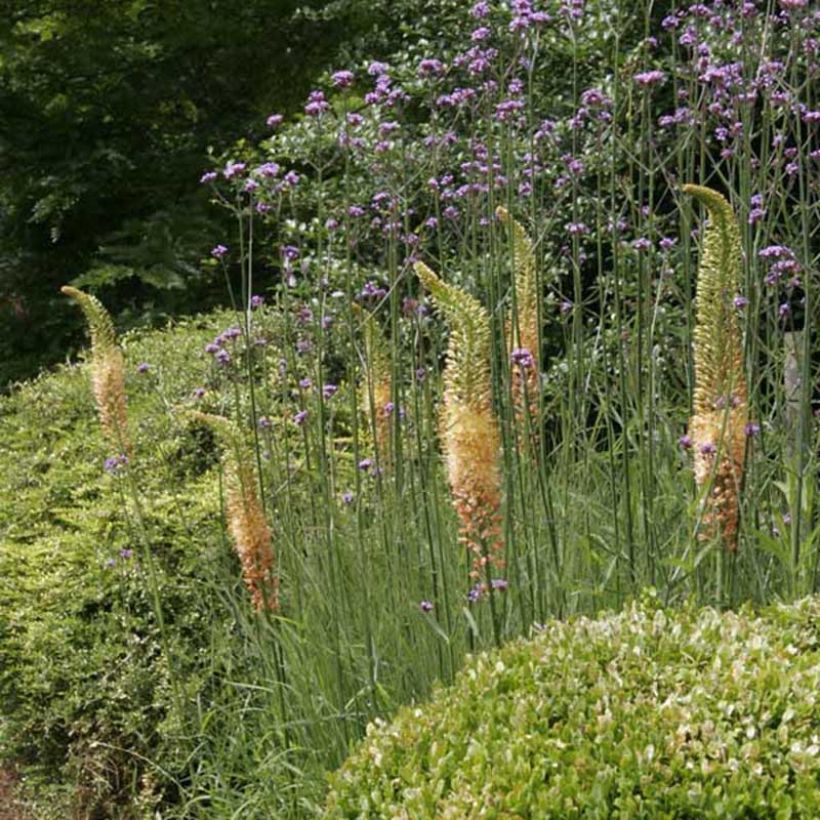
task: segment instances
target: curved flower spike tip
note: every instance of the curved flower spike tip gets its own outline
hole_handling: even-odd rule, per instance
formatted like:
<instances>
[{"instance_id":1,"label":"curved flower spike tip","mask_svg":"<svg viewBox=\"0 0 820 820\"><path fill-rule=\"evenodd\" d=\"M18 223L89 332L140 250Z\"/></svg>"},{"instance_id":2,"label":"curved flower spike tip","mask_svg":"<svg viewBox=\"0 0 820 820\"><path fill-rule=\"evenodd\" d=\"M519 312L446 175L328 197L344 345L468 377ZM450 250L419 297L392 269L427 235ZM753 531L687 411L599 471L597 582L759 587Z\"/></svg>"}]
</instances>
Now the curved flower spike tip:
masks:
<instances>
[{"instance_id":1,"label":"curved flower spike tip","mask_svg":"<svg viewBox=\"0 0 820 820\"><path fill-rule=\"evenodd\" d=\"M484 577L487 565L503 569L503 541L500 524L501 493L498 459L500 436L492 405L490 362L490 321L486 310L476 299L455 286L445 283L425 263L417 262L415 269L422 283L432 296L437 309L450 323L450 335L444 377L445 391L441 420L441 430L448 477L454 506L460 521L460 540L473 554L473 577Z\"/></svg>"},{"instance_id":2,"label":"curved flower spike tip","mask_svg":"<svg viewBox=\"0 0 820 820\"><path fill-rule=\"evenodd\" d=\"M748 421L748 396L743 359L742 334L734 300L740 285L742 254L739 229L730 205L720 193L703 186L689 184L683 186L683 192L692 195L705 206L709 215L697 276L696 319L693 348L695 369L694 414L690 422L689 433L693 443L695 480L700 490L710 486L704 497L703 518L706 538L719 533L728 551L736 551L739 519L739 503L746 444L745 428Z\"/></svg>"},{"instance_id":3,"label":"curved flower spike tip","mask_svg":"<svg viewBox=\"0 0 820 820\"><path fill-rule=\"evenodd\" d=\"M363 319L364 351L363 374L361 393L361 402L367 422L367 431L372 435L380 467L389 468L391 459L390 433L392 429L393 419L391 412L392 404L392 370L391 363L379 324L372 314L360 308L359 312Z\"/></svg>"},{"instance_id":4,"label":"curved flower spike tip","mask_svg":"<svg viewBox=\"0 0 820 820\"><path fill-rule=\"evenodd\" d=\"M223 449L223 464L227 494L226 510L228 527L241 563L244 583L251 594L254 609L258 612L264 609L277 612L279 606L279 580L275 570L275 558L272 543L272 538L258 490L257 476L253 467L253 461L243 441L240 431L233 422L223 417L197 411L185 410L182 415L189 420L203 424L212 430Z\"/></svg>"},{"instance_id":5,"label":"curved flower spike tip","mask_svg":"<svg viewBox=\"0 0 820 820\"><path fill-rule=\"evenodd\" d=\"M535 427L534 421L537 417L541 364L538 308L539 292L533 243L524 228L500 205L496 210L499 220L510 228L514 266L514 307L505 323L505 331L508 347L511 352L513 405L520 430L524 429L525 413L529 412L530 423Z\"/></svg>"},{"instance_id":6,"label":"curved flower spike tip","mask_svg":"<svg viewBox=\"0 0 820 820\"><path fill-rule=\"evenodd\" d=\"M60 291L74 300L82 310L90 331L92 346L92 388L104 435L119 452L130 454L131 450L127 424L126 396L124 382L124 359L121 350L118 346L113 321L103 305L96 297L69 286L63 286Z\"/></svg>"}]
</instances>

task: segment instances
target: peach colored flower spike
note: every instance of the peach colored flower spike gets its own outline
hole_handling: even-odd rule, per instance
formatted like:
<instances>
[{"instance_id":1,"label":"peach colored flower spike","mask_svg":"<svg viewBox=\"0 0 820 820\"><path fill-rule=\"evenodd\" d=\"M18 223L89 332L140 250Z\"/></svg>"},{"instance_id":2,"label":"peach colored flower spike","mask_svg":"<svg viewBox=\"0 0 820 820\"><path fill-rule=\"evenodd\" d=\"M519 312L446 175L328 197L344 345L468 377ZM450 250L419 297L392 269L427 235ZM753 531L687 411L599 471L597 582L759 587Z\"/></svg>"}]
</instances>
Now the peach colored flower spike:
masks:
<instances>
[{"instance_id":1,"label":"peach colored flower spike","mask_svg":"<svg viewBox=\"0 0 820 820\"><path fill-rule=\"evenodd\" d=\"M60 291L74 300L82 310L88 324L92 342L92 388L104 435L119 453L130 454L131 447L128 433L123 353L117 344L115 329L110 316L100 301L93 296L70 286L63 286Z\"/></svg>"},{"instance_id":2,"label":"peach colored flower spike","mask_svg":"<svg viewBox=\"0 0 820 820\"><path fill-rule=\"evenodd\" d=\"M689 184L683 186L683 192L692 195L706 207L710 221L705 231L704 246L698 270L694 340L695 381L693 414L689 428L694 454L694 472L697 486L708 491L703 500L704 539L720 534L727 551L737 551L740 497L746 445L745 429L748 421L748 393L743 362L742 336L734 299L739 290L742 253L739 230L730 205L722 195L706 187Z\"/></svg>"},{"instance_id":3,"label":"peach colored flower spike","mask_svg":"<svg viewBox=\"0 0 820 820\"><path fill-rule=\"evenodd\" d=\"M419 261L414 267L425 288L431 293L437 308L450 321L451 329L444 380L445 390L440 424L448 477L454 506L460 521L460 540L473 555L472 578L485 579L489 569L500 569L504 567L500 511L501 503L499 464L500 435L492 404L490 365L490 344L491 336L489 316L483 306L469 294L444 282L427 266Z\"/></svg>"},{"instance_id":4,"label":"peach colored flower spike","mask_svg":"<svg viewBox=\"0 0 820 820\"><path fill-rule=\"evenodd\" d=\"M244 583L251 594L254 608L257 612L264 610L279 611L279 580L276 572L271 533L258 491L257 479L250 456L246 451L238 429L233 423L224 417L195 411L185 411L185 416L191 420L204 424L213 430L222 446L227 496L226 508L228 528L241 563Z\"/></svg>"}]
</instances>

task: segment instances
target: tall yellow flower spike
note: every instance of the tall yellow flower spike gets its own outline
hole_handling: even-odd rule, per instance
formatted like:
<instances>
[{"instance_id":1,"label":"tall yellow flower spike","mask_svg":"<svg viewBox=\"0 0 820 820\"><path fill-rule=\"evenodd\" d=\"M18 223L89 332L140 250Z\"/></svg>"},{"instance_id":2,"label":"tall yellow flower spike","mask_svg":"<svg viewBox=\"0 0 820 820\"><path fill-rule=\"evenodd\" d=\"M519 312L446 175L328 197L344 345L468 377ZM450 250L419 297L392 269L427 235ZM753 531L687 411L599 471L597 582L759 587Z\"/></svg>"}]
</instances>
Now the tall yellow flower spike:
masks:
<instances>
[{"instance_id":1,"label":"tall yellow flower spike","mask_svg":"<svg viewBox=\"0 0 820 820\"><path fill-rule=\"evenodd\" d=\"M503 542L500 523L501 492L498 459L500 440L497 422L493 411L490 366L491 334L489 316L481 304L466 292L444 282L425 264L417 262L415 269L422 283L432 296L437 308L449 321L451 328L444 378L445 389L441 420L441 432L453 502L460 521L460 541L474 554L472 576L477 579L485 577L487 565L497 569L503 568Z\"/></svg>"},{"instance_id":2,"label":"tall yellow flower spike","mask_svg":"<svg viewBox=\"0 0 820 820\"><path fill-rule=\"evenodd\" d=\"M364 335L364 378L362 382L361 401L368 422L367 429L375 438L374 444L380 467L389 467L391 459L390 446L391 418L389 410L392 394L392 382L391 363L383 342L378 323L372 314L362 311Z\"/></svg>"},{"instance_id":3,"label":"tall yellow flower spike","mask_svg":"<svg viewBox=\"0 0 820 820\"><path fill-rule=\"evenodd\" d=\"M83 311L90 331L92 344L92 387L104 434L118 451L128 454L131 449L127 426L126 396L124 382L124 361L121 349L117 345L116 335L112 319L100 301L93 296L70 286L63 286L60 291L74 300Z\"/></svg>"},{"instance_id":4,"label":"tall yellow flower spike","mask_svg":"<svg viewBox=\"0 0 820 820\"><path fill-rule=\"evenodd\" d=\"M688 183L682 190L699 200L707 209L710 221L705 231L704 246L698 272L694 342L695 385L694 394L694 410L689 429L694 449L694 472L697 485L700 489L712 482L710 493L704 500L703 520L707 539L719 532L728 551L736 551L739 517L739 499L745 456L745 428L748 418L748 393L743 363L742 334L733 300L739 289L742 259L740 233L731 207L724 197L712 189Z\"/></svg>"},{"instance_id":5,"label":"tall yellow flower spike","mask_svg":"<svg viewBox=\"0 0 820 820\"><path fill-rule=\"evenodd\" d=\"M251 594L254 609L258 612L264 609L277 612L279 605L279 581L275 571L275 562L271 534L257 489L257 481L252 462L236 426L225 417L194 411L185 411L184 415L189 419L206 425L215 433L223 449L223 466L225 471L227 499L226 508L228 527L241 563L244 583Z\"/></svg>"},{"instance_id":6,"label":"tall yellow flower spike","mask_svg":"<svg viewBox=\"0 0 820 820\"><path fill-rule=\"evenodd\" d=\"M498 206L496 214L502 223L510 227L515 266L514 282L515 290L515 315L510 316L506 324L507 341L509 349L529 353L529 360L514 365L512 371L512 381L513 401L518 424L523 429L525 414L528 410L531 421L537 417L540 370L541 370L538 308L539 296L533 243L523 227L509 213L505 208Z\"/></svg>"}]
</instances>

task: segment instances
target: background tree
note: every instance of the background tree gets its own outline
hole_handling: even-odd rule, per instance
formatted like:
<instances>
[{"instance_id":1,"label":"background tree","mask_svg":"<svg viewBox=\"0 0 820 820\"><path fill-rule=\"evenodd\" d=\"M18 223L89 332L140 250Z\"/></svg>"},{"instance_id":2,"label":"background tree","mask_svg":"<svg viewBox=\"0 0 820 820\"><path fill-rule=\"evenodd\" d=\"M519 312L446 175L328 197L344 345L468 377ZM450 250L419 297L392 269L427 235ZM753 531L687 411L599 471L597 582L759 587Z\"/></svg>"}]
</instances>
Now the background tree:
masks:
<instances>
[{"instance_id":1,"label":"background tree","mask_svg":"<svg viewBox=\"0 0 820 820\"><path fill-rule=\"evenodd\" d=\"M290 0L46 0L0 2L0 386L32 374L41 366L63 358L72 344L80 341L79 321L59 293L58 286L83 275L84 286L112 285L104 296L122 323L205 307L224 295L221 283L212 289L199 264L217 215L197 185L211 145L224 147L243 135L262 138L267 113L294 110L315 77L336 55L389 24L382 5L350 0L332 3Z\"/></svg>"}]
</instances>

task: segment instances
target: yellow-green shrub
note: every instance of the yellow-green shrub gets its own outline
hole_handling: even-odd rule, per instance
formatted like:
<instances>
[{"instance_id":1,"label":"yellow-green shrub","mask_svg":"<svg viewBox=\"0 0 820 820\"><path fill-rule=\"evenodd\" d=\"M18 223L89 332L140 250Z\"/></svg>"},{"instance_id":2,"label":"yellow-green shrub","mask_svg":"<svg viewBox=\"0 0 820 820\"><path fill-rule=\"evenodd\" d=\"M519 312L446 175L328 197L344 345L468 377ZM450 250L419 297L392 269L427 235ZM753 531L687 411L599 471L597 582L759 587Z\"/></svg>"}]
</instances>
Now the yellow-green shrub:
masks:
<instances>
[{"instance_id":1,"label":"yellow-green shrub","mask_svg":"<svg viewBox=\"0 0 820 820\"><path fill-rule=\"evenodd\" d=\"M722 614L712 609L664 611L650 597L618 614L546 624L536 637L471 659L452 688L439 690L429 705L403 709L393 722L370 726L366 739L331 780L327 817L547 818L586 817L817 817L820 802L820 597L770 609L758 617L748 610Z\"/></svg>"}]
</instances>

